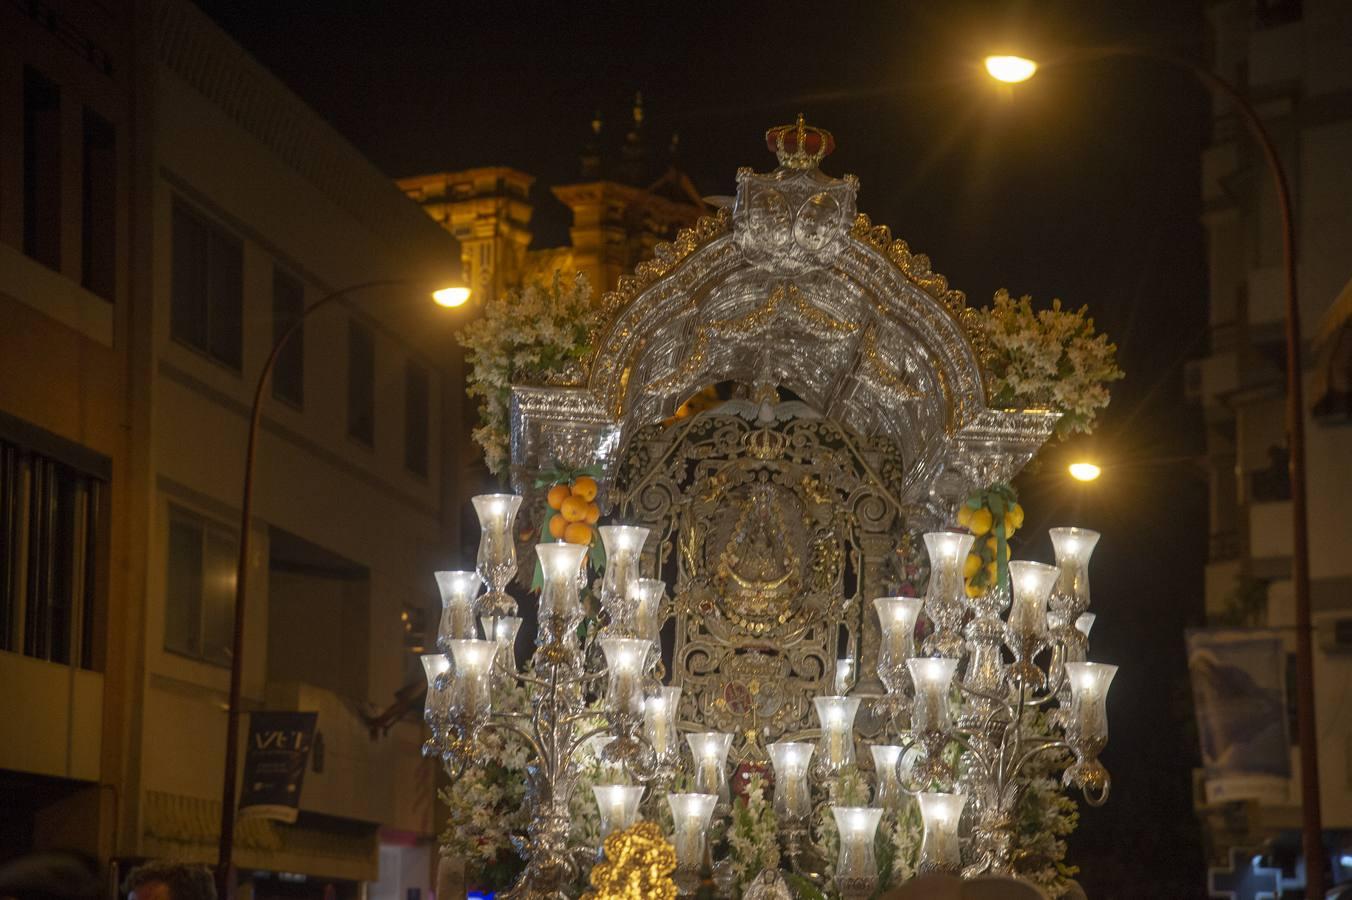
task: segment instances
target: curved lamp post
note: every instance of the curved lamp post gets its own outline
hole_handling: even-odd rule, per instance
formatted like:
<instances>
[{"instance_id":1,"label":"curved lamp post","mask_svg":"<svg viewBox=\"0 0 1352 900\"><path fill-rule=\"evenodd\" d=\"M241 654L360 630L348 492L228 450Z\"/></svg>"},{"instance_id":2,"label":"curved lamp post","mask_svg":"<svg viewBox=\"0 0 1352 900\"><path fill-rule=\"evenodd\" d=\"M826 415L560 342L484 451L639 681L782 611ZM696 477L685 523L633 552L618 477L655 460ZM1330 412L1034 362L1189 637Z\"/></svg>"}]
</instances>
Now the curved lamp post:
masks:
<instances>
[{"instance_id":1,"label":"curved lamp post","mask_svg":"<svg viewBox=\"0 0 1352 900\"><path fill-rule=\"evenodd\" d=\"M1324 875L1316 719L1314 701L1312 633L1310 600L1305 436L1301 333L1296 262L1296 242L1288 181L1282 161L1260 116L1238 88L1190 58L1166 52L1121 46L1077 51L1052 61L1052 66L1121 57L1142 58L1190 71L1208 90L1231 101L1252 138L1261 149L1276 192L1282 225L1285 308L1286 428L1288 432L1293 544L1292 575L1296 622L1297 664L1297 707L1301 770L1303 851L1306 869L1306 897L1324 897ZM1032 60L1015 56L992 56L985 59L985 70L994 78L1007 84L1029 80L1039 68Z\"/></svg>"},{"instance_id":2,"label":"curved lamp post","mask_svg":"<svg viewBox=\"0 0 1352 900\"><path fill-rule=\"evenodd\" d=\"M345 297L374 288L418 286L419 282L406 279L381 279L359 283L331 292L306 308L275 342L258 377L251 408L242 494L238 557L236 575L232 649L225 758L217 868L217 891L221 900L233 897L233 843L236 814L236 779L238 764L238 740L243 651L256 449L266 387L281 352L309 316ZM431 291L430 295L437 305L448 308L463 306L469 299L471 289L461 286L445 286Z\"/></svg>"}]
</instances>

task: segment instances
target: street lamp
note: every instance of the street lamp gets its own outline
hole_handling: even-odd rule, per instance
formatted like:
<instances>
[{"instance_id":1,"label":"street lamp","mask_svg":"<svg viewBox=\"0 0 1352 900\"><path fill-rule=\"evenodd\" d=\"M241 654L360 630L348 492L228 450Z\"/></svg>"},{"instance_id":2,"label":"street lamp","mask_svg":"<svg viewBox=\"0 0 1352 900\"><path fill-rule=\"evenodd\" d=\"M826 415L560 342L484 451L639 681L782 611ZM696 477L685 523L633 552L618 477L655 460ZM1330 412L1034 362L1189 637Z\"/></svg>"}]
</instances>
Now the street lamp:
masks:
<instances>
[{"instance_id":1,"label":"street lamp","mask_svg":"<svg viewBox=\"0 0 1352 900\"><path fill-rule=\"evenodd\" d=\"M1068 466L1068 470L1071 476L1075 479L1082 482L1090 482L1099 478L1102 472L1101 467L1091 462L1084 462L1083 461L1073 463Z\"/></svg>"},{"instance_id":2,"label":"street lamp","mask_svg":"<svg viewBox=\"0 0 1352 900\"><path fill-rule=\"evenodd\" d=\"M1314 703L1312 630L1310 604L1305 435L1301 334L1296 264L1296 244L1289 189L1285 170L1271 137L1256 110L1233 84L1191 59L1174 54L1135 47L1121 46L1077 51L1053 62L1059 65L1121 57L1142 58L1185 69L1197 77L1210 92L1231 100L1250 134L1261 149L1276 192L1282 227L1285 309L1286 427L1290 444L1289 461L1293 531L1292 578L1296 624L1296 669L1298 729L1300 749L1303 825L1303 849L1306 868L1306 897L1324 897L1324 877L1316 718ZM1025 81L1037 71L1037 65L1030 60L1004 56L990 56L985 61L990 76L1007 83Z\"/></svg>"},{"instance_id":3,"label":"street lamp","mask_svg":"<svg viewBox=\"0 0 1352 900\"><path fill-rule=\"evenodd\" d=\"M242 492L238 558L236 571L233 633L221 815L217 867L217 892L221 900L233 897L233 842L236 813L236 777L238 765L238 741L244 634L256 448L266 387L282 351L307 318L319 310L353 294L381 287L417 287L421 283L405 279L380 279L356 284L329 293L305 309L275 342L258 377L251 408ZM429 294L437 305L448 308L461 306L468 301L471 289L461 286L435 286Z\"/></svg>"}]
</instances>

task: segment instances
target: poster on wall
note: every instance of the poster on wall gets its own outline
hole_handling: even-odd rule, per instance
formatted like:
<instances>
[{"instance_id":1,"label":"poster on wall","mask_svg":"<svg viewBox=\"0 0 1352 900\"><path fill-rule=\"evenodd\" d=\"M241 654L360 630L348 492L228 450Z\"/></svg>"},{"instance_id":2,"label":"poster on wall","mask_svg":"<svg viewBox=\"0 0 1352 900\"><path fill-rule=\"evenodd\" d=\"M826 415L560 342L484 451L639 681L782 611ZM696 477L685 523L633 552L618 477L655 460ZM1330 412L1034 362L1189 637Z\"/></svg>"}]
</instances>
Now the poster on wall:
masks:
<instances>
[{"instance_id":1,"label":"poster on wall","mask_svg":"<svg viewBox=\"0 0 1352 900\"><path fill-rule=\"evenodd\" d=\"M1273 803L1288 803L1292 776L1290 744L1287 729L1286 654L1281 633L1264 629L1200 629L1187 632L1188 661L1204 770L1206 803L1211 804L1245 800Z\"/></svg>"},{"instance_id":2,"label":"poster on wall","mask_svg":"<svg viewBox=\"0 0 1352 900\"><path fill-rule=\"evenodd\" d=\"M251 712L239 814L240 818L266 818L293 824L297 819L299 802L316 726L318 712L272 711Z\"/></svg>"}]
</instances>

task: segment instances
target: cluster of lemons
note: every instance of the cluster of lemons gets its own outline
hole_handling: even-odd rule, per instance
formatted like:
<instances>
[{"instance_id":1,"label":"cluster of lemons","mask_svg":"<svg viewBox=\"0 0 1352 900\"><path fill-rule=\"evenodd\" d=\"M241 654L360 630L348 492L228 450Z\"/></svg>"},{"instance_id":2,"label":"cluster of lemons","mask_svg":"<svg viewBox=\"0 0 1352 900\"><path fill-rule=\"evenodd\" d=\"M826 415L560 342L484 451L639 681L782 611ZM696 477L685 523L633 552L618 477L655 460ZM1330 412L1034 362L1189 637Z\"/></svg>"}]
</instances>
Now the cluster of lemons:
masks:
<instances>
[{"instance_id":1,"label":"cluster of lemons","mask_svg":"<svg viewBox=\"0 0 1352 900\"><path fill-rule=\"evenodd\" d=\"M600 518L599 506L595 501L599 487L593 477L582 475L568 483L554 484L547 493L547 500L550 511L547 523L548 530L553 539L581 545L590 545L595 537L594 526Z\"/></svg>"},{"instance_id":2,"label":"cluster of lemons","mask_svg":"<svg viewBox=\"0 0 1352 900\"><path fill-rule=\"evenodd\" d=\"M958 509L957 522L977 537L964 563L964 576L966 583L966 592L970 598L979 596L998 580L1000 566L1008 563L1010 550L1008 540L1022 525L1024 520L1024 509L1017 503L1013 503L998 521L990 506L983 505L974 507L965 503ZM1003 545L999 537L1002 530L1004 539Z\"/></svg>"}]
</instances>

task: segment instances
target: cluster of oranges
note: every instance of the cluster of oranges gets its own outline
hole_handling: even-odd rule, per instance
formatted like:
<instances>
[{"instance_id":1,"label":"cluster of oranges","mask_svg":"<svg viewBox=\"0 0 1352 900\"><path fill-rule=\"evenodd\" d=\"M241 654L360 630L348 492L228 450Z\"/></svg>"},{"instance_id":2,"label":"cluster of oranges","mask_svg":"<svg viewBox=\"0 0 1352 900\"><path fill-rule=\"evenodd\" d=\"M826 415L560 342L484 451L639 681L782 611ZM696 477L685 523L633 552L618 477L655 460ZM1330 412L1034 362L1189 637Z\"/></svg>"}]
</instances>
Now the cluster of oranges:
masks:
<instances>
[{"instance_id":1,"label":"cluster of oranges","mask_svg":"<svg viewBox=\"0 0 1352 900\"><path fill-rule=\"evenodd\" d=\"M583 475L568 483L554 484L547 493L547 501L551 512L548 518L547 527L550 534L554 539L581 545L590 545L594 537L594 527L600 516L599 506L595 501L598 491L597 482L592 477Z\"/></svg>"},{"instance_id":2,"label":"cluster of oranges","mask_svg":"<svg viewBox=\"0 0 1352 900\"><path fill-rule=\"evenodd\" d=\"M998 580L999 566L1008 563L1010 550L1008 540L1022 526L1024 519L1024 509L1016 502L1007 507L998 521L993 510L987 505L973 507L965 503L959 509L957 517L958 524L972 533L977 539L964 562L964 575L968 597L977 597ZM995 532L1002 529L1004 540L1002 553L999 537Z\"/></svg>"}]
</instances>

